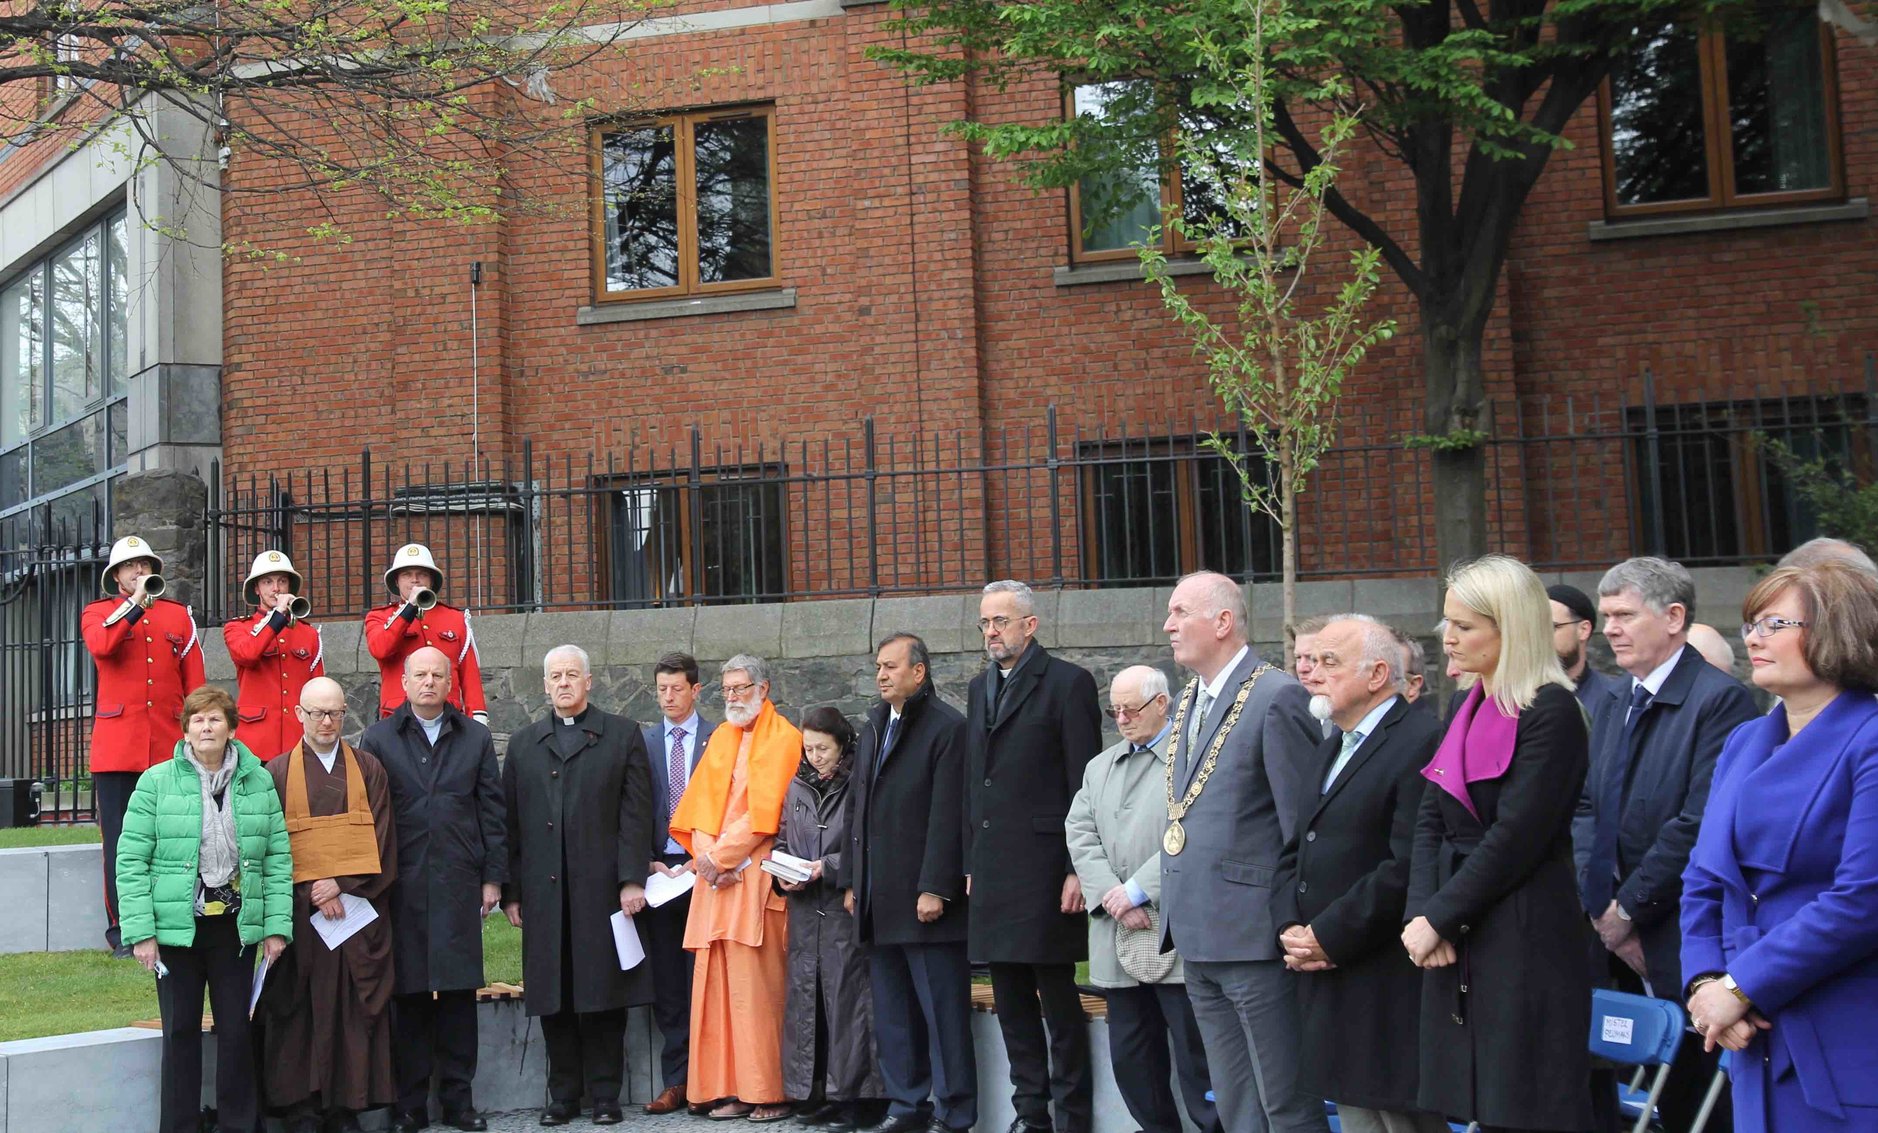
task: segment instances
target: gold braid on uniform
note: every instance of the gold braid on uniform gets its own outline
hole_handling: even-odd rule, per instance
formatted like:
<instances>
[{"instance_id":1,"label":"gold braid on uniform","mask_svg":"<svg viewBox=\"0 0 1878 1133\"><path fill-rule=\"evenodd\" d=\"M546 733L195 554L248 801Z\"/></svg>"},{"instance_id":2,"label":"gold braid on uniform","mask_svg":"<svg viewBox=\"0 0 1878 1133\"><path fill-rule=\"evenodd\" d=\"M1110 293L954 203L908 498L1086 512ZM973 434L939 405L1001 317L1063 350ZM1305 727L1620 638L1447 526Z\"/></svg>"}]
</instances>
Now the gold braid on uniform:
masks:
<instances>
[{"instance_id":1,"label":"gold braid on uniform","mask_svg":"<svg viewBox=\"0 0 1878 1133\"><path fill-rule=\"evenodd\" d=\"M1242 684L1228 715L1223 722L1194 780L1181 800L1176 801L1174 787L1175 752L1186 736L1185 723L1189 706L1197 701L1197 696L1189 696L1198 689L1197 677L1184 690L1174 723L1173 746L1165 769L1166 803L1170 824L1163 837L1163 850L1170 855L1178 855L1184 848L1187 839L1181 821L1200 796L1214 769L1225 741L1236 724L1253 689L1260 677L1273 668L1270 664L1261 664Z\"/></svg>"}]
</instances>

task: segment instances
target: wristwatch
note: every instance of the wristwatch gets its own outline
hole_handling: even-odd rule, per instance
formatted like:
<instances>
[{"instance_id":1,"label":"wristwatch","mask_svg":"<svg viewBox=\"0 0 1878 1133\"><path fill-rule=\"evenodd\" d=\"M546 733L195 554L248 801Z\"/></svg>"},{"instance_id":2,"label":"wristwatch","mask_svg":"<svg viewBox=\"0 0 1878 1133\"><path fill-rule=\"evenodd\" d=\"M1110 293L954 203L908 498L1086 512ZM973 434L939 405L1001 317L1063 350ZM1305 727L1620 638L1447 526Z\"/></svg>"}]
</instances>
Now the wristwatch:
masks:
<instances>
[{"instance_id":1,"label":"wristwatch","mask_svg":"<svg viewBox=\"0 0 1878 1133\"><path fill-rule=\"evenodd\" d=\"M1753 1001L1742 991L1733 976L1724 973L1718 983L1736 997L1742 1004L1751 1006Z\"/></svg>"}]
</instances>

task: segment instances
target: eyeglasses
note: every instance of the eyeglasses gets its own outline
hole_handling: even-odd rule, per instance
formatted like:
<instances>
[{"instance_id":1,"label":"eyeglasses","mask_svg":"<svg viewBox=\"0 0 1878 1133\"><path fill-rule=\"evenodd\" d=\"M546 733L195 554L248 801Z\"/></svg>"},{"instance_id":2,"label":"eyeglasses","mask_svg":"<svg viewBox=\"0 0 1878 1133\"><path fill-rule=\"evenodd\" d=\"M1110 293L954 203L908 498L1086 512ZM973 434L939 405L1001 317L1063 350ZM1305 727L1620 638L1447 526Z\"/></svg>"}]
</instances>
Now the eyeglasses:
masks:
<instances>
[{"instance_id":1,"label":"eyeglasses","mask_svg":"<svg viewBox=\"0 0 1878 1133\"><path fill-rule=\"evenodd\" d=\"M737 685L722 685L722 694L728 698L740 699L756 688L756 683Z\"/></svg>"},{"instance_id":2,"label":"eyeglasses","mask_svg":"<svg viewBox=\"0 0 1878 1133\"><path fill-rule=\"evenodd\" d=\"M1554 630L1569 627L1588 621L1589 619L1574 618L1566 621L1551 623Z\"/></svg>"},{"instance_id":3,"label":"eyeglasses","mask_svg":"<svg viewBox=\"0 0 1878 1133\"><path fill-rule=\"evenodd\" d=\"M1767 616L1755 621L1746 623L1741 626L1741 633L1744 640L1754 636L1765 638L1789 628L1807 628L1808 622L1775 616Z\"/></svg>"},{"instance_id":4,"label":"eyeglasses","mask_svg":"<svg viewBox=\"0 0 1878 1133\"><path fill-rule=\"evenodd\" d=\"M991 618L979 618L976 624L981 634L989 629L994 628L1001 632L1008 628L1015 621L1023 620L1021 617L1015 619L1008 616L1001 615Z\"/></svg>"},{"instance_id":5,"label":"eyeglasses","mask_svg":"<svg viewBox=\"0 0 1878 1133\"><path fill-rule=\"evenodd\" d=\"M301 714L309 719L324 722L336 721L342 719L346 713L346 709L330 710L308 709L300 706L299 710Z\"/></svg>"},{"instance_id":6,"label":"eyeglasses","mask_svg":"<svg viewBox=\"0 0 1878 1133\"><path fill-rule=\"evenodd\" d=\"M1158 694L1138 705L1130 706L1119 704L1111 705L1107 713L1118 720L1123 720L1138 717L1157 701L1161 699L1164 694Z\"/></svg>"}]
</instances>

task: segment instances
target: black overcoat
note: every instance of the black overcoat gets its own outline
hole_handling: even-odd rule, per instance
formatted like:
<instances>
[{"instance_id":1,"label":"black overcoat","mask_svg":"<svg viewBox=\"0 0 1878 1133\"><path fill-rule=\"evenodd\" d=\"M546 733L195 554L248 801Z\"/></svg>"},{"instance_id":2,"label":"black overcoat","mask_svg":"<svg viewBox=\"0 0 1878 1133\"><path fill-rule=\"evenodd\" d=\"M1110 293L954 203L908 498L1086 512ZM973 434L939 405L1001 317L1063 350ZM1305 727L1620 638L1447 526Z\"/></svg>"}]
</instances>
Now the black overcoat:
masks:
<instances>
[{"instance_id":1,"label":"black overcoat","mask_svg":"<svg viewBox=\"0 0 1878 1133\"><path fill-rule=\"evenodd\" d=\"M988 717L988 682L1001 679L988 669L971 680L966 724L967 872L972 882L968 952L973 962L1041 964L1075 963L1087 958L1086 916L1060 912L1064 879L1072 872L1064 824L1071 801L1081 786L1085 766L1103 747L1096 683L1088 670L1053 657L1033 641L1008 678L995 720Z\"/></svg>"},{"instance_id":2,"label":"black overcoat","mask_svg":"<svg viewBox=\"0 0 1878 1133\"><path fill-rule=\"evenodd\" d=\"M507 879L504 808L492 736L487 728L446 703L442 726L434 749L407 702L365 730L357 746L376 755L388 775L397 837L398 877L391 890L395 993L477 989L483 985L481 885L501 885Z\"/></svg>"},{"instance_id":3,"label":"black overcoat","mask_svg":"<svg viewBox=\"0 0 1878 1133\"><path fill-rule=\"evenodd\" d=\"M1283 850L1274 882L1273 924L1280 932L1292 925L1309 925L1335 968L1295 975L1300 1019L1300 1091L1344 1104L1391 1111L1415 1110L1419 1070L1414 1043L1403 1040L1418 1033L1422 977L1400 943L1415 827L1425 784L1420 772L1433 756L1443 733L1432 713L1416 710L1398 696L1325 794L1320 788L1340 753L1341 732L1319 746L1310 790L1300 802L1293 835Z\"/></svg>"},{"instance_id":4,"label":"black overcoat","mask_svg":"<svg viewBox=\"0 0 1878 1133\"><path fill-rule=\"evenodd\" d=\"M1420 1107L1462 1122L1479 1121L1483 1126L1551 1130L1591 1129L1589 1074L1590 979L1586 958L1591 931L1577 900L1570 827L1588 763L1585 716L1571 690L1546 684L1519 717L1513 754L1502 777L1468 784L1478 819L1443 789L1426 788L1417 823L1405 920L1424 915L1442 938L1457 945L1458 963L1424 971L1420 1033Z\"/></svg>"},{"instance_id":5,"label":"black overcoat","mask_svg":"<svg viewBox=\"0 0 1878 1133\"><path fill-rule=\"evenodd\" d=\"M777 847L784 852L823 864L823 877L794 892L781 891L789 904L788 979L784 1016L783 1078L785 1096L798 1099L811 1098L815 1084L818 1006L823 1018L827 1044L823 1082L825 1096L833 1101L883 1097L886 1091L877 1070L868 956L857 944L854 920L845 910L837 882L848 843L852 780L849 774L819 792L800 777L789 785Z\"/></svg>"},{"instance_id":6,"label":"black overcoat","mask_svg":"<svg viewBox=\"0 0 1878 1133\"><path fill-rule=\"evenodd\" d=\"M653 792L640 726L590 706L570 727L551 714L512 734L502 774L506 804L510 878L503 900L521 902L525 1003L530 1016L551 1015L567 1009L586 1014L652 1002L652 970L646 962L622 972L609 919L620 910L619 892L622 885L645 883L654 835ZM554 740L554 730L572 727L581 734L580 746L567 756ZM571 971L563 971L563 958L571 959ZM564 991L571 991L572 1003L563 1003Z\"/></svg>"},{"instance_id":7,"label":"black overcoat","mask_svg":"<svg viewBox=\"0 0 1878 1133\"><path fill-rule=\"evenodd\" d=\"M961 943L967 939L968 905L964 895L962 842L964 773L963 716L940 699L929 681L905 703L900 729L884 763L879 760L879 744L888 724L889 706L881 701L869 712L858 742L853 780L848 852L843 858L839 886L856 891L857 938L864 943L894 945ZM932 893L946 902L940 918L928 925L918 921L916 909L920 893Z\"/></svg>"}]
</instances>

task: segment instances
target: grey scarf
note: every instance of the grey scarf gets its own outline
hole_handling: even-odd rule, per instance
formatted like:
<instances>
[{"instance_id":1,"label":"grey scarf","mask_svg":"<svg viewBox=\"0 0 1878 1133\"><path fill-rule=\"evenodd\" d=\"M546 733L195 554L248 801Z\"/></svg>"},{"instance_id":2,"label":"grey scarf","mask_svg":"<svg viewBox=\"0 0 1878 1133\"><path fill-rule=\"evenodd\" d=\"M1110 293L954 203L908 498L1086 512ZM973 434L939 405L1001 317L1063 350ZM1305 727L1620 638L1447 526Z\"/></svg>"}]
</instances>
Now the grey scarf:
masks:
<instances>
[{"instance_id":1,"label":"grey scarf","mask_svg":"<svg viewBox=\"0 0 1878 1133\"><path fill-rule=\"evenodd\" d=\"M219 768L213 772L208 771L185 741L183 754L196 771L200 785L202 822L198 873L204 886L212 888L228 884L240 865L231 784L238 762L238 754L231 742ZM219 794L222 800L219 806L214 799Z\"/></svg>"}]
</instances>

